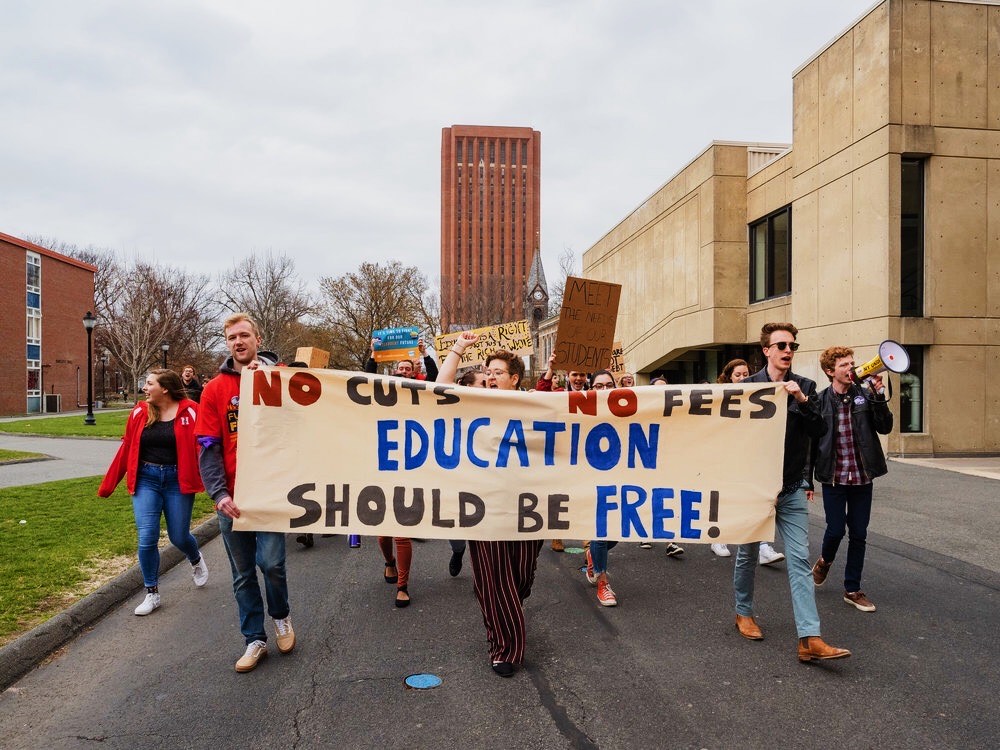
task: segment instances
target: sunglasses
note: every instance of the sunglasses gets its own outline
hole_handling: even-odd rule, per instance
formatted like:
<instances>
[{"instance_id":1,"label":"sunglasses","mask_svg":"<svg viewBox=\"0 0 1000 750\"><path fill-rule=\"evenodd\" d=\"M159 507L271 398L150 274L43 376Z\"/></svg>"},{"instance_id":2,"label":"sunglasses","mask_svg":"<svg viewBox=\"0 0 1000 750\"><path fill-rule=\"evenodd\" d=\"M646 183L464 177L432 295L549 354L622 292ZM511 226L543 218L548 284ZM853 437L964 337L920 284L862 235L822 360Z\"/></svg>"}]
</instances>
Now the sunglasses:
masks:
<instances>
[{"instance_id":1,"label":"sunglasses","mask_svg":"<svg viewBox=\"0 0 1000 750\"><path fill-rule=\"evenodd\" d=\"M791 342L781 341L768 345L776 347L781 351L785 351L786 348L790 348L792 352L798 351L800 344L796 342Z\"/></svg>"}]
</instances>

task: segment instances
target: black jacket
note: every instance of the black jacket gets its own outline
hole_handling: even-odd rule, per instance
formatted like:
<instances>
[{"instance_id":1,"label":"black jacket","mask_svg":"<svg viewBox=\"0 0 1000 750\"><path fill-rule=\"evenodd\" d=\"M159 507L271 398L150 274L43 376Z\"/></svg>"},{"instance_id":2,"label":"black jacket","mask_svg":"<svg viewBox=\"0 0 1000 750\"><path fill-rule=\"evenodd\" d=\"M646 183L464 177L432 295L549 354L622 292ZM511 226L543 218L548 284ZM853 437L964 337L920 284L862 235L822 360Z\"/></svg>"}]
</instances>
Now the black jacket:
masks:
<instances>
[{"instance_id":1,"label":"black jacket","mask_svg":"<svg viewBox=\"0 0 1000 750\"><path fill-rule=\"evenodd\" d=\"M804 480L812 490L812 474L810 462L812 444L826 433L828 427L819 410L816 383L810 379L788 371L784 380L794 380L809 400L800 404L792 395L788 395L788 399L782 484L782 495L801 486ZM766 366L742 382L771 382Z\"/></svg>"},{"instance_id":2,"label":"black jacket","mask_svg":"<svg viewBox=\"0 0 1000 750\"><path fill-rule=\"evenodd\" d=\"M422 358L427 382L435 382L438 374L438 368L434 357L427 355ZM374 358L369 357L364 370L369 373L377 373L378 366Z\"/></svg>"},{"instance_id":3,"label":"black jacket","mask_svg":"<svg viewBox=\"0 0 1000 750\"><path fill-rule=\"evenodd\" d=\"M845 396L851 400L851 421L854 441L860 455L863 469L869 480L887 474L886 460L877 434L887 434L892 430L893 418L886 401L868 402L859 386L852 385ZM835 442L837 433L836 424L838 408L837 401L842 397L830 387L819 394L819 407L828 431L814 445L813 467L816 481L825 484L833 484L836 456Z\"/></svg>"}]
</instances>

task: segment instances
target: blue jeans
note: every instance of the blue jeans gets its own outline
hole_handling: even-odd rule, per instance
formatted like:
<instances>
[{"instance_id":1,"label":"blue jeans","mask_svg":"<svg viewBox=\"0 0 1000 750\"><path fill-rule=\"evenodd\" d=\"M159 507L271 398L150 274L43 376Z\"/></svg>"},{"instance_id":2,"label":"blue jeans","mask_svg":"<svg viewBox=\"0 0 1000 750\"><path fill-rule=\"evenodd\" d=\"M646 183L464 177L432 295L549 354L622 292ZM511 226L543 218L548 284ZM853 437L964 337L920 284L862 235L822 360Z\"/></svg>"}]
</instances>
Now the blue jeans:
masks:
<instances>
[{"instance_id":1,"label":"blue jeans","mask_svg":"<svg viewBox=\"0 0 1000 750\"><path fill-rule=\"evenodd\" d=\"M841 541L845 534L845 529L850 532L845 571L844 585L847 592L858 592L861 588L861 577L865 559L867 528L870 520L872 501L873 485L869 483L864 485L823 485L823 500L827 526L824 535L821 554L825 562L830 563L835 559Z\"/></svg>"},{"instance_id":2,"label":"blue jeans","mask_svg":"<svg viewBox=\"0 0 1000 750\"><path fill-rule=\"evenodd\" d=\"M618 541L596 540L591 540L589 548L593 566L594 574L599 574L607 571L608 551L617 545Z\"/></svg>"},{"instance_id":3,"label":"blue jeans","mask_svg":"<svg viewBox=\"0 0 1000 750\"><path fill-rule=\"evenodd\" d=\"M233 531L232 520L218 512L220 531L231 566L234 594L238 605L241 631L247 644L257 640L266 642L267 636L264 627L264 606L256 571L258 566L263 574L268 614L274 619L283 619L289 615L288 593L285 562L285 534L277 532Z\"/></svg>"},{"instance_id":4,"label":"blue jeans","mask_svg":"<svg viewBox=\"0 0 1000 750\"><path fill-rule=\"evenodd\" d=\"M820 623L815 598L815 589L808 557L808 503L804 489L797 489L778 496L776 506L776 527L785 543L786 564L796 628L799 638L820 635ZM734 584L737 615L752 616L755 575L758 563L759 543L738 545L734 573Z\"/></svg>"},{"instance_id":5,"label":"blue jeans","mask_svg":"<svg viewBox=\"0 0 1000 750\"><path fill-rule=\"evenodd\" d=\"M170 466L140 463L136 479L135 493L132 498L134 516L138 534L138 556L145 587L154 587L158 585L160 555L158 546L161 514L165 517L170 542L184 553L193 565L201 558L197 542L190 531L190 525L194 495L180 492L176 466Z\"/></svg>"}]
</instances>

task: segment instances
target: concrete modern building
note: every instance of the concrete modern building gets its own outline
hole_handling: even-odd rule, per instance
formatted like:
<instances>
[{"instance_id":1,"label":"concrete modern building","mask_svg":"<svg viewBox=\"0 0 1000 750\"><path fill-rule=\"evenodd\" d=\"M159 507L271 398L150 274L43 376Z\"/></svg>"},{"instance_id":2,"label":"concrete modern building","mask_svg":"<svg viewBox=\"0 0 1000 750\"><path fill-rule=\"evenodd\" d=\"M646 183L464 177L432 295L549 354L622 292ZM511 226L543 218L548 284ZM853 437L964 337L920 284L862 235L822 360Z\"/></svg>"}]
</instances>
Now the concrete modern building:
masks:
<instances>
[{"instance_id":1,"label":"concrete modern building","mask_svg":"<svg viewBox=\"0 0 1000 750\"><path fill-rule=\"evenodd\" d=\"M1000 179L1000 8L995 1L883 0L793 73L793 144L712 143L584 254L584 274L623 284L618 326L628 367L645 373L668 370L681 382L712 379L730 356L749 353L760 363L757 341L761 324L771 320L792 321L801 329L795 369L825 385L817 354L833 343L854 347L858 362L870 358L884 338L904 343L913 361L909 373L892 377L896 425L887 443L892 454L979 454L1000 452Z\"/></svg>"},{"instance_id":2,"label":"concrete modern building","mask_svg":"<svg viewBox=\"0 0 1000 750\"><path fill-rule=\"evenodd\" d=\"M94 311L94 283L95 267L18 238L0 233L0 337L5 344L6 361L0 371L0 415L6 416L72 410L87 403L87 336L82 321L86 311Z\"/></svg>"},{"instance_id":3,"label":"concrete modern building","mask_svg":"<svg viewBox=\"0 0 1000 750\"><path fill-rule=\"evenodd\" d=\"M539 245L540 227L540 133L530 128L456 125L442 130L441 167L441 283L440 294L443 326L445 331L521 319L528 272Z\"/></svg>"}]
</instances>

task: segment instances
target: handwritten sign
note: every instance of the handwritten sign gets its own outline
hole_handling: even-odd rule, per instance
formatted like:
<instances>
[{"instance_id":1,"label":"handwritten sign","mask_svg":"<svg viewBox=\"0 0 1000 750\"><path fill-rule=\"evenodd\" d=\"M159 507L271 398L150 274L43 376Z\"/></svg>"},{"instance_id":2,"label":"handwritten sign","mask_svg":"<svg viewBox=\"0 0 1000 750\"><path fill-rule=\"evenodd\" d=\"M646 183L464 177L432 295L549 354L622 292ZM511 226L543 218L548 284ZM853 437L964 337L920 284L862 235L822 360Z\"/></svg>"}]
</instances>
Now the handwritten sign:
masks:
<instances>
[{"instance_id":1,"label":"handwritten sign","mask_svg":"<svg viewBox=\"0 0 1000 750\"><path fill-rule=\"evenodd\" d=\"M616 382L619 375L627 371L625 363L623 345L620 341L615 341L613 345L611 356L611 361L610 365L607 369L615 376Z\"/></svg>"},{"instance_id":2,"label":"handwritten sign","mask_svg":"<svg viewBox=\"0 0 1000 750\"><path fill-rule=\"evenodd\" d=\"M379 363L396 361L406 359L414 359L418 353L419 329L414 326L380 329L373 332L373 338L378 340L374 348L374 360Z\"/></svg>"},{"instance_id":3,"label":"handwritten sign","mask_svg":"<svg viewBox=\"0 0 1000 750\"><path fill-rule=\"evenodd\" d=\"M467 367L485 363L487 356L499 349L504 349L521 356L530 355L533 351L533 343L527 319L497 325L478 328L471 331L479 335L479 340L472 346L466 348L459 367ZM439 361L442 365L459 334L459 333L451 333L435 337L435 347Z\"/></svg>"},{"instance_id":4,"label":"handwritten sign","mask_svg":"<svg viewBox=\"0 0 1000 750\"><path fill-rule=\"evenodd\" d=\"M554 368L589 372L607 367L611 359L618 307L622 285L574 277L567 277L554 350L556 356Z\"/></svg>"},{"instance_id":5,"label":"handwritten sign","mask_svg":"<svg viewBox=\"0 0 1000 750\"><path fill-rule=\"evenodd\" d=\"M491 540L562 538L740 543L773 539L774 500L781 486L787 396L772 383L624 388L602 391L534 393L473 388L361 373L314 369L264 368L242 374L238 424L239 432L235 496L242 512L235 529Z\"/></svg>"}]
</instances>

